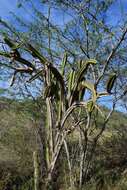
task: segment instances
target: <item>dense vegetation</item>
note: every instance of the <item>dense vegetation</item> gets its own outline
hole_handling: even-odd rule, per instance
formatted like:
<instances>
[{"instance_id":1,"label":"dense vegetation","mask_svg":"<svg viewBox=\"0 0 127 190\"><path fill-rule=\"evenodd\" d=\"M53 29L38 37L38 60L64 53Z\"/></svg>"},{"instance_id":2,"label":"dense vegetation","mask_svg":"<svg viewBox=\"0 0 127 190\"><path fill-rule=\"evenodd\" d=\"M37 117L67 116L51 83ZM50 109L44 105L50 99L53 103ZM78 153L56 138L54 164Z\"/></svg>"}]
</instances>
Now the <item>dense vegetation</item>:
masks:
<instances>
[{"instance_id":1,"label":"dense vegetation","mask_svg":"<svg viewBox=\"0 0 127 190\"><path fill-rule=\"evenodd\" d=\"M1 118L0 129L1 133L0 144L0 190L6 189L7 190L30 190L34 189L33 174L34 170L33 165L33 151L36 145L35 130L35 121L32 120L32 116L36 111L36 107L31 100L27 100L24 102L13 101L9 99L1 98L0 101L0 112ZM91 169L89 178L87 184L87 189L114 189L123 190L127 188L126 179L127 171L126 167L127 163L127 153L126 149L127 137L126 130L127 132L127 117L123 114L119 112L114 112L114 113L106 131L105 131L98 144ZM63 189L67 187L69 182L68 175L64 172L64 168L66 168L67 164L64 157L66 157L64 149L61 158L62 169L59 173L60 182L59 184L59 188ZM70 138L70 149L72 144L76 144L78 140L75 135ZM36 124L38 124L42 118L38 113L36 116ZM64 182L62 176L64 174ZM102 108L106 111L108 109ZM69 156L73 156L73 153ZM58 187L55 188L58 189Z\"/></svg>"}]
</instances>

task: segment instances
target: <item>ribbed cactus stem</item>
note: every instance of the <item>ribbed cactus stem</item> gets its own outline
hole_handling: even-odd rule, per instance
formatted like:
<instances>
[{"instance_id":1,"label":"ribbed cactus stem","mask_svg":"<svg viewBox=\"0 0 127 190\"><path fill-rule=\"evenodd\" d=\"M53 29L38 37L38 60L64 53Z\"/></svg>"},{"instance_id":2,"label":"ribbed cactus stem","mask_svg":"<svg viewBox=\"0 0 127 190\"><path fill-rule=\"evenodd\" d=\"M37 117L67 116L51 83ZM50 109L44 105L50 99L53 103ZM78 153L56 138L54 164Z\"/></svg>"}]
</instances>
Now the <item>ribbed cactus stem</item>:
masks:
<instances>
[{"instance_id":1,"label":"ribbed cactus stem","mask_svg":"<svg viewBox=\"0 0 127 190\"><path fill-rule=\"evenodd\" d=\"M37 151L34 151L33 153L33 157L34 171L34 190L39 190L39 166L38 155Z\"/></svg>"}]
</instances>

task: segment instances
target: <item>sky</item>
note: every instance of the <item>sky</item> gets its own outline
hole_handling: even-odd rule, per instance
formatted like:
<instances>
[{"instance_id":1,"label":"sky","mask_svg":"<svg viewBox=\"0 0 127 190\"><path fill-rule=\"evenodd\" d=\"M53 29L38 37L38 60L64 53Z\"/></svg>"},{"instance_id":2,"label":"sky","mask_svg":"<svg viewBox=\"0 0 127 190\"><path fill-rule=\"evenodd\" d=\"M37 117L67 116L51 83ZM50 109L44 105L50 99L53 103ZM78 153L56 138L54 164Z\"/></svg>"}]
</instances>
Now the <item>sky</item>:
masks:
<instances>
[{"instance_id":1,"label":"sky","mask_svg":"<svg viewBox=\"0 0 127 190\"><path fill-rule=\"evenodd\" d=\"M119 20L123 19L124 20L123 12L125 14L127 14L127 0L115 0L115 3L111 6L107 12L107 18L109 23L114 25L118 24Z\"/></svg>"},{"instance_id":2,"label":"sky","mask_svg":"<svg viewBox=\"0 0 127 190\"><path fill-rule=\"evenodd\" d=\"M17 9L17 1L19 0L0 0L0 17L4 19L10 20L11 18L11 16L10 12L13 12L24 17L24 18L29 19L29 15L25 12L24 11L23 13L21 9ZM110 24L115 24L113 25L117 24L118 21L121 17L121 12L124 11L124 13L127 13L127 0L115 0L115 3L111 7L107 13L107 19ZM58 21L59 20L59 16L57 16ZM37 2L36 0L33 1Z\"/></svg>"},{"instance_id":3,"label":"sky","mask_svg":"<svg viewBox=\"0 0 127 190\"><path fill-rule=\"evenodd\" d=\"M0 17L4 18L5 19L9 19L9 15L10 17L9 13L10 11L14 11L15 13L16 9L16 0L0 0Z\"/></svg>"}]
</instances>

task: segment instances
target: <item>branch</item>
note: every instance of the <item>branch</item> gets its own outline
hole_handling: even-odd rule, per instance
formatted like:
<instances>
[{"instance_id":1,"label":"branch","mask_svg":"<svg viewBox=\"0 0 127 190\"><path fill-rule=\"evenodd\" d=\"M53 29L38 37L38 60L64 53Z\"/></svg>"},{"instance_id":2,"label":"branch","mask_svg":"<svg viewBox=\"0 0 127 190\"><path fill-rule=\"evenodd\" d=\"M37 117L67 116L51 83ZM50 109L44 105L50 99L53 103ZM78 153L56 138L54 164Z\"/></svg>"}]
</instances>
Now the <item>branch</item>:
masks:
<instances>
[{"instance_id":1,"label":"branch","mask_svg":"<svg viewBox=\"0 0 127 190\"><path fill-rule=\"evenodd\" d=\"M15 61L17 61L21 63L22 63L27 66L33 70L36 70L33 64L27 60L19 56L16 56L15 59ZM7 58L11 58L9 59L13 58L10 52L6 52L0 51L0 56L6 57Z\"/></svg>"},{"instance_id":2,"label":"branch","mask_svg":"<svg viewBox=\"0 0 127 190\"><path fill-rule=\"evenodd\" d=\"M78 107L86 107L86 106L88 102L76 102L71 106L69 107L67 111L66 111L62 121L61 124L61 128L63 128L63 127L65 123L65 122L74 109Z\"/></svg>"},{"instance_id":3,"label":"branch","mask_svg":"<svg viewBox=\"0 0 127 190\"><path fill-rule=\"evenodd\" d=\"M105 67L104 65L102 72L96 82L96 87L98 83L99 83L103 76L111 60L115 54L117 50L125 38L125 36L127 32L127 28L126 28L121 37L116 45L112 50L109 55L105 63Z\"/></svg>"}]
</instances>

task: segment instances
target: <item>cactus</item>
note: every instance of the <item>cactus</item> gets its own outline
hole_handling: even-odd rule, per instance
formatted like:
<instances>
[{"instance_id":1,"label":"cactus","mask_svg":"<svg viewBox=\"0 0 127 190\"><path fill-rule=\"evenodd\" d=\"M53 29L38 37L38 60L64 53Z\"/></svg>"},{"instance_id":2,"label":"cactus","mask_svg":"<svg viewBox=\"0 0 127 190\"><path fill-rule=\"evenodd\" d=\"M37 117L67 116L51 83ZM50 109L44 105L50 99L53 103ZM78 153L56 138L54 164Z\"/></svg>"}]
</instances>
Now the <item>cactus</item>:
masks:
<instances>
[{"instance_id":1,"label":"cactus","mask_svg":"<svg viewBox=\"0 0 127 190\"><path fill-rule=\"evenodd\" d=\"M107 84L107 92L97 92L96 84L87 81L85 76L88 71L90 65L96 65L97 61L93 59L89 59L85 61L83 59L77 71L71 70L69 75L67 76L66 72L67 58L67 54L65 53L64 57L61 64L61 70L54 66L54 64L49 61L36 49L30 44L27 44L26 47L27 51L35 58L39 59L42 66L40 70L34 64L23 58L17 53L16 61L17 61L23 66L25 66L24 69L14 68L14 73L12 81L11 86L14 84L17 72L25 73L27 72L30 76L28 82L30 83L34 80L40 78L44 81L44 96L46 103L46 107L47 111L45 129L45 158L47 170L47 176L46 180L47 186L52 182L53 171L55 167L57 161L62 147L65 141L66 136L73 131L65 129L65 123L67 119L74 111L78 107L84 107L88 114L88 117L90 117L90 112L91 114L95 107L97 99L110 93L113 87L114 83L116 79L116 75L112 75L109 80ZM39 172L37 154L36 152L33 153L34 163L34 170L35 190L39 189L38 181L39 179ZM12 50L19 51L14 47L21 47L15 45L12 41L8 39L4 39L6 43L10 48ZM87 88L91 91L91 96L88 101L84 101L83 98ZM0 55L7 58L11 58L11 52L0 52ZM55 134L53 131L57 129L58 127L58 133ZM54 123L54 118L57 120Z\"/></svg>"}]
</instances>

